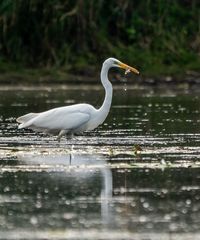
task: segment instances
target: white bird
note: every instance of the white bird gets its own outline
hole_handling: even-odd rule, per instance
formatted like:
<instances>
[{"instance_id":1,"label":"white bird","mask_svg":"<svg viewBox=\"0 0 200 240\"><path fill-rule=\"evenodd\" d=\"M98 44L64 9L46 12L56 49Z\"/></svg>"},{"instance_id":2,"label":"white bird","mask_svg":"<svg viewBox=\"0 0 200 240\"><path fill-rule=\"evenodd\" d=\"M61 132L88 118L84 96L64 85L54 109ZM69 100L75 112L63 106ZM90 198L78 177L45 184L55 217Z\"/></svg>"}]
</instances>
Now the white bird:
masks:
<instances>
[{"instance_id":1,"label":"white bird","mask_svg":"<svg viewBox=\"0 0 200 240\"><path fill-rule=\"evenodd\" d=\"M138 70L125 64L114 58L109 58L104 61L101 71L101 81L103 86L105 90L105 98L102 105L98 110L91 105L83 103L84 104L77 104L55 108L50 110L38 113L29 113L16 119L19 124L18 129L27 128L37 131L42 132L49 134L58 134L58 141L64 135L71 135L82 132L88 130L92 130L96 128L105 121L110 109L112 100L112 96L113 90L112 85L108 79L108 72L111 67L116 67L121 68L126 70L126 73L130 71L139 74Z\"/></svg>"}]
</instances>

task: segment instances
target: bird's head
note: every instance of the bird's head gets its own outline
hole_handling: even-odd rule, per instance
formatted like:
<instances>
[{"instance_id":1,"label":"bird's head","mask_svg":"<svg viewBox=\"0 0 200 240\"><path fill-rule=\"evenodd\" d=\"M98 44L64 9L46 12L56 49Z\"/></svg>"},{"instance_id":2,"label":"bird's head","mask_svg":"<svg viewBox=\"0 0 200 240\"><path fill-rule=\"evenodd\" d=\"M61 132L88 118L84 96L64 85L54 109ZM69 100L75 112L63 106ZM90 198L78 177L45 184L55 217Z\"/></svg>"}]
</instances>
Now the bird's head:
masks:
<instances>
[{"instance_id":1,"label":"bird's head","mask_svg":"<svg viewBox=\"0 0 200 240\"><path fill-rule=\"evenodd\" d=\"M115 58L109 58L104 61L104 65L107 65L109 67L116 67L121 68L127 71L130 71L136 74L139 74L139 71L136 69L124 63L123 63L117 59Z\"/></svg>"}]
</instances>

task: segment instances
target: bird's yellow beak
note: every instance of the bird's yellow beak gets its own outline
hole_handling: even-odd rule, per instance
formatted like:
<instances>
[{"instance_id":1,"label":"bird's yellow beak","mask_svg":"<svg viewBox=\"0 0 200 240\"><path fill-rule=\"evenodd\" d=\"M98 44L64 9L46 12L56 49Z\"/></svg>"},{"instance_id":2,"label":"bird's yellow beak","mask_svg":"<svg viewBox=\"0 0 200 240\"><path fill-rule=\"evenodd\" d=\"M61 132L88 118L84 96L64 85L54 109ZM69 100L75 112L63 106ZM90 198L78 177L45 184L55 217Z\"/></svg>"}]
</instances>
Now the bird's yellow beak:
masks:
<instances>
[{"instance_id":1,"label":"bird's yellow beak","mask_svg":"<svg viewBox=\"0 0 200 240\"><path fill-rule=\"evenodd\" d=\"M136 69L130 66L128 66L128 65L121 62L119 63L119 67L126 70L127 71L131 71L136 74L139 74L139 71Z\"/></svg>"}]
</instances>

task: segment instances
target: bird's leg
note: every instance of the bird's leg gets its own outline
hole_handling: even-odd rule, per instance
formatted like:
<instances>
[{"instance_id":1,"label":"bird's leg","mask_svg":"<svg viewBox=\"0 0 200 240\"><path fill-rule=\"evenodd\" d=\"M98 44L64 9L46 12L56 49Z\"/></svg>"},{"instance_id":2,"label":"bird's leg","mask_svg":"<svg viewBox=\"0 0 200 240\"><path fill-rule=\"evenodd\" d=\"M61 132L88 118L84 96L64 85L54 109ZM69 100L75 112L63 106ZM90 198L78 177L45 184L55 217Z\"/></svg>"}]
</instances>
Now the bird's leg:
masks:
<instances>
[{"instance_id":1,"label":"bird's leg","mask_svg":"<svg viewBox=\"0 0 200 240\"><path fill-rule=\"evenodd\" d=\"M71 162L73 158L73 156L74 144L71 145L70 158L70 164L71 166Z\"/></svg>"},{"instance_id":2,"label":"bird's leg","mask_svg":"<svg viewBox=\"0 0 200 240\"><path fill-rule=\"evenodd\" d=\"M71 153L70 151L69 162L70 166L71 164L71 160L72 158Z\"/></svg>"},{"instance_id":3,"label":"bird's leg","mask_svg":"<svg viewBox=\"0 0 200 240\"><path fill-rule=\"evenodd\" d=\"M74 136L73 133L69 132L68 131L67 138L69 140L71 140L73 137Z\"/></svg>"},{"instance_id":4,"label":"bird's leg","mask_svg":"<svg viewBox=\"0 0 200 240\"><path fill-rule=\"evenodd\" d=\"M67 131L65 130L61 130L59 133L59 134L57 138L58 142L60 142L61 137L67 133Z\"/></svg>"}]
</instances>

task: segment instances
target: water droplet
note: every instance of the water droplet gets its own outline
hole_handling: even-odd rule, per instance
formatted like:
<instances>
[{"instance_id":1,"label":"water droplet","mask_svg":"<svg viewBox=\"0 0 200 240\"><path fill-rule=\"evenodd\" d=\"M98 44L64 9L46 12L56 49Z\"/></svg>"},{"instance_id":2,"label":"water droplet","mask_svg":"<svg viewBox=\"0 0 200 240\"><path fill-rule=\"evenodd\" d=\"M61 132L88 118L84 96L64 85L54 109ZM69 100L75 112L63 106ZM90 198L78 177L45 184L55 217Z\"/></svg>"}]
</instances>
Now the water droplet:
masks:
<instances>
[{"instance_id":1,"label":"water droplet","mask_svg":"<svg viewBox=\"0 0 200 240\"><path fill-rule=\"evenodd\" d=\"M146 216L143 216L143 215L139 217L139 222L143 222L141 223L146 222L147 218L146 220Z\"/></svg>"},{"instance_id":2,"label":"water droplet","mask_svg":"<svg viewBox=\"0 0 200 240\"><path fill-rule=\"evenodd\" d=\"M10 187L8 186L7 185L4 189L4 192L9 192L10 191Z\"/></svg>"},{"instance_id":3,"label":"water droplet","mask_svg":"<svg viewBox=\"0 0 200 240\"><path fill-rule=\"evenodd\" d=\"M38 219L34 216L30 218L30 222L32 225L36 225L38 223Z\"/></svg>"},{"instance_id":4,"label":"water droplet","mask_svg":"<svg viewBox=\"0 0 200 240\"><path fill-rule=\"evenodd\" d=\"M37 207L35 208L39 208L38 209L42 207L42 203L39 201L37 201L35 206Z\"/></svg>"},{"instance_id":5,"label":"water droplet","mask_svg":"<svg viewBox=\"0 0 200 240\"><path fill-rule=\"evenodd\" d=\"M167 221L171 220L171 218L170 214L165 214L164 217L165 220Z\"/></svg>"},{"instance_id":6,"label":"water droplet","mask_svg":"<svg viewBox=\"0 0 200 240\"><path fill-rule=\"evenodd\" d=\"M187 199L186 202L187 205L190 205L191 204L191 200L189 199Z\"/></svg>"},{"instance_id":7,"label":"water droplet","mask_svg":"<svg viewBox=\"0 0 200 240\"><path fill-rule=\"evenodd\" d=\"M45 193L48 193L49 191L46 187L44 190Z\"/></svg>"},{"instance_id":8,"label":"water droplet","mask_svg":"<svg viewBox=\"0 0 200 240\"><path fill-rule=\"evenodd\" d=\"M149 207L149 203L148 202L144 202L143 205L144 208L148 208Z\"/></svg>"}]
</instances>

